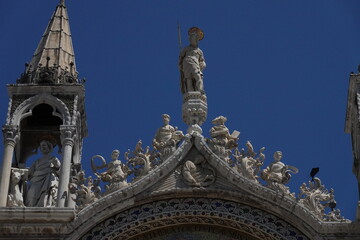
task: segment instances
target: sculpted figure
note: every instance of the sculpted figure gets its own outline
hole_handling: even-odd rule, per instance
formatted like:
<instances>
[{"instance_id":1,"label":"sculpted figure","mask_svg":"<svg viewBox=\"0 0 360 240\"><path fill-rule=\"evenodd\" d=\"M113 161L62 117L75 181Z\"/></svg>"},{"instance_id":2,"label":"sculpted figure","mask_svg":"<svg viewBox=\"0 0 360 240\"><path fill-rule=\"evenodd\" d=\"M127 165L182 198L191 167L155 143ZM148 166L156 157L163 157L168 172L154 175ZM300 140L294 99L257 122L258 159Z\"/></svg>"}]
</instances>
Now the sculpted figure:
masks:
<instances>
[{"instance_id":1,"label":"sculpted figure","mask_svg":"<svg viewBox=\"0 0 360 240\"><path fill-rule=\"evenodd\" d=\"M77 210L80 210L85 207L89 205L97 200L101 198L101 189L99 185L100 181L99 179L98 179L94 181L90 175L87 179L85 176L85 174L84 170L82 170L78 172L69 185L69 189L71 193L75 194L76 198L71 199L75 201L77 206Z\"/></svg>"},{"instance_id":2,"label":"sculpted figure","mask_svg":"<svg viewBox=\"0 0 360 240\"><path fill-rule=\"evenodd\" d=\"M181 91L183 94L192 91L199 91L204 94L203 78L203 74L202 72L206 65L202 50L198 46L198 42L203 39L204 35L201 29L195 27L191 27L188 31L190 45L182 49L180 53L179 60L179 64L178 64L181 75Z\"/></svg>"},{"instance_id":3,"label":"sculpted figure","mask_svg":"<svg viewBox=\"0 0 360 240\"><path fill-rule=\"evenodd\" d=\"M58 186L59 179L58 172L60 168L60 161L54 156L50 155L53 149L53 146L51 142L46 140L40 141L40 151L42 152L43 156L35 161L30 168L28 172L29 181L29 185L26 197L26 206L31 207L48 207L55 206Z\"/></svg>"},{"instance_id":4,"label":"sculpted figure","mask_svg":"<svg viewBox=\"0 0 360 240\"><path fill-rule=\"evenodd\" d=\"M111 155L111 160L107 165L105 160L102 156L98 155L92 157L92 167L95 175L100 179L105 182L107 182L110 184L106 186L106 192L108 193L126 186L128 185L127 180L128 173L128 169L126 165L124 164L119 160L118 159L120 152L119 150L113 150L113 151ZM95 158L100 158L102 162L102 166L95 166L94 161ZM96 169L102 169L107 167L107 171L106 171L102 173L98 173L97 174Z\"/></svg>"},{"instance_id":5,"label":"sculpted figure","mask_svg":"<svg viewBox=\"0 0 360 240\"><path fill-rule=\"evenodd\" d=\"M134 151L130 151L130 149L125 153L125 157L127 161L127 165L131 174L133 172L135 177L134 180L137 180L144 176L148 174L151 169L155 167L155 155L151 153L150 152L150 148L148 145L144 151L142 147L142 142L143 141L139 140L135 147Z\"/></svg>"},{"instance_id":6,"label":"sculpted figure","mask_svg":"<svg viewBox=\"0 0 360 240\"><path fill-rule=\"evenodd\" d=\"M23 179L26 179L26 177L28 169L24 169L12 168L11 173L10 185L9 190L7 205L9 207L25 207L23 199L23 190L24 188L23 183L24 183Z\"/></svg>"},{"instance_id":7,"label":"sculpted figure","mask_svg":"<svg viewBox=\"0 0 360 240\"><path fill-rule=\"evenodd\" d=\"M243 176L251 180L253 180L257 182L258 176L259 170L260 172L260 167L262 166L265 159L265 155L262 153L265 149L264 147L260 149L259 158L254 157L258 154L256 153L255 153L254 149L250 141L247 141L246 144L247 149L247 153L246 155L244 151L243 148L241 153L238 149L235 150L235 154L232 155L236 158L235 164L236 162L236 167L239 173Z\"/></svg>"},{"instance_id":8,"label":"sculpted figure","mask_svg":"<svg viewBox=\"0 0 360 240\"><path fill-rule=\"evenodd\" d=\"M211 122L216 126L213 126L210 130L210 135L213 139L208 139L209 145L212 150L218 155L222 158L229 162L230 160L229 155L230 157L231 150L238 146L237 142L238 138L241 132L235 131L230 135L228 128L224 124L227 120L227 118L223 116L220 116L216 118Z\"/></svg>"},{"instance_id":9,"label":"sculpted figure","mask_svg":"<svg viewBox=\"0 0 360 240\"><path fill-rule=\"evenodd\" d=\"M308 187L305 182L300 186L299 201L302 204L316 215L321 219L325 221L341 221L339 222L348 221L343 217L341 215L339 209L335 209L336 203L333 189L327 190L323 184L322 184L320 179L315 176L312 180L308 182ZM327 215L324 209L328 207L332 209Z\"/></svg>"},{"instance_id":10,"label":"sculpted figure","mask_svg":"<svg viewBox=\"0 0 360 240\"><path fill-rule=\"evenodd\" d=\"M163 159L167 158L168 156L176 150L177 145L179 142L184 136L184 135L181 131L177 130L177 127L174 127L169 124L170 120L170 116L168 114L164 114L162 115L163 121L163 126L158 129L153 140L153 144L154 148L160 152L160 157Z\"/></svg>"},{"instance_id":11,"label":"sculpted figure","mask_svg":"<svg viewBox=\"0 0 360 240\"><path fill-rule=\"evenodd\" d=\"M274 160L267 168L263 170L261 174L261 178L267 182L268 187L269 187L275 190L280 191L289 195L293 197L295 197L293 193L290 193L289 188L284 185L284 184L288 183L291 177L290 173L294 173L294 174L298 173L298 169L294 167L286 165L285 164L281 162L282 156L282 152L280 151L276 151L273 156Z\"/></svg>"},{"instance_id":12,"label":"sculpted figure","mask_svg":"<svg viewBox=\"0 0 360 240\"><path fill-rule=\"evenodd\" d=\"M196 156L195 156L193 160L187 160L184 164L182 168L182 175L185 183L189 185L189 186L198 187L203 187L208 186L214 182L215 180L215 172L213 168L212 169L202 155L198 155Z\"/></svg>"}]
</instances>

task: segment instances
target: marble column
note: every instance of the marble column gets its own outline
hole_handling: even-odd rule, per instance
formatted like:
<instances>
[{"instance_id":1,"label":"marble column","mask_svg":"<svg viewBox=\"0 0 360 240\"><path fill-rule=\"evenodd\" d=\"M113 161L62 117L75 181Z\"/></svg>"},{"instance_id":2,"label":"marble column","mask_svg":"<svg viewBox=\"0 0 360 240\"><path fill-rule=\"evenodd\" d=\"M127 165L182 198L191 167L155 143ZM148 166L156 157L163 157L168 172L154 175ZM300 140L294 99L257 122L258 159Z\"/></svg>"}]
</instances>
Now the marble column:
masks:
<instances>
[{"instance_id":1,"label":"marble column","mask_svg":"<svg viewBox=\"0 0 360 240\"><path fill-rule=\"evenodd\" d=\"M58 190L57 203L57 207L67 207L69 198L69 184L71 168L72 156L72 154L74 143L76 128L75 126L60 126L60 128L63 150L63 157L61 165L60 173L60 177Z\"/></svg>"},{"instance_id":2,"label":"marble column","mask_svg":"<svg viewBox=\"0 0 360 240\"><path fill-rule=\"evenodd\" d=\"M18 133L18 128L17 126L13 126L5 125L2 130L3 130L4 140L4 148L3 159L0 171L0 207L5 207L7 203L7 199L9 188L10 177L11 171L11 167L13 156L15 146L18 139L19 134Z\"/></svg>"}]
</instances>

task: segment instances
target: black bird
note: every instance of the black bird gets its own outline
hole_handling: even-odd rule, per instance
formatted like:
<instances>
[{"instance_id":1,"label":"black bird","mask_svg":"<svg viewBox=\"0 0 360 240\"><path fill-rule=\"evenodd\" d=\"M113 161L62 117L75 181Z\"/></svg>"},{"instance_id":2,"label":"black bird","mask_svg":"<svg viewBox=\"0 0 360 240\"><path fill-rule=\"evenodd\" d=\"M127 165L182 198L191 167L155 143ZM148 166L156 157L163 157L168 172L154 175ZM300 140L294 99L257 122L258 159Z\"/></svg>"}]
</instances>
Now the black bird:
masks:
<instances>
[{"instance_id":1,"label":"black bird","mask_svg":"<svg viewBox=\"0 0 360 240\"><path fill-rule=\"evenodd\" d=\"M319 172L319 167L315 167L317 168L312 168L311 172L310 173L311 179L312 177L311 181L315 181L314 180L315 175Z\"/></svg>"}]
</instances>

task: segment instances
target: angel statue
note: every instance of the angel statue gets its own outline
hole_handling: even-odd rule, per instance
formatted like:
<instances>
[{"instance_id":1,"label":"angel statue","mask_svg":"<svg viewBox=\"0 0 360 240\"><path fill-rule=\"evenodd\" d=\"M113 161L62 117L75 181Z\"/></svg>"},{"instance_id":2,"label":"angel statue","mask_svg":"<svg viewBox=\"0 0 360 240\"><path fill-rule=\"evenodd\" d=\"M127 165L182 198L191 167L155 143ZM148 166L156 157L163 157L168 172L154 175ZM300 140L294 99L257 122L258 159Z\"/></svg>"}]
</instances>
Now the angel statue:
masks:
<instances>
[{"instance_id":1,"label":"angel statue","mask_svg":"<svg viewBox=\"0 0 360 240\"><path fill-rule=\"evenodd\" d=\"M198 91L204 94L203 77L203 71L206 65L202 50L198 46L198 42L204 38L204 34L202 30L196 27L191 27L188 31L190 45L182 49L180 53L178 66L180 71L181 77L181 91L183 94L192 91Z\"/></svg>"},{"instance_id":2,"label":"angel statue","mask_svg":"<svg viewBox=\"0 0 360 240\"><path fill-rule=\"evenodd\" d=\"M110 183L106 187L106 194L115 191L128 185L127 181L127 177L129 173L129 171L128 167L119 160L118 159L120 152L119 150L113 150L112 154L111 155L112 160L107 164L105 159L100 155L96 155L92 157L91 162L91 166L94 173L98 178L105 182L106 182ZM102 161L102 165L98 166L95 165L94 161L97 157L98 158ZM107 167L107 171L101 173L97 173L97 170L102 169Z\"/></svg>"}]
</instances>

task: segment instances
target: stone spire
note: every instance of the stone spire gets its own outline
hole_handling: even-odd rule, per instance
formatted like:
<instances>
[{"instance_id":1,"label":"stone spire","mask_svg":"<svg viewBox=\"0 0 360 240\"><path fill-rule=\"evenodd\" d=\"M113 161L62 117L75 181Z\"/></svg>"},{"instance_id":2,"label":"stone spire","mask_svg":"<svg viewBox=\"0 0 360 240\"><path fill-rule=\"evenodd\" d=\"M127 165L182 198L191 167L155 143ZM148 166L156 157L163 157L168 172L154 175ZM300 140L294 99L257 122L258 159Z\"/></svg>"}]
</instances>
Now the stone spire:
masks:
<instances>
[{"instance_id":1,"label":"stone spire","mask_svg":"<svg viewBox=\"0 0 360 240\"><path fill-rule=\"evenodd\" d=\"M30 64L26 64L26 70L18 81L18 83L59 84L75 83L78 82L75 61L75 57L73 48L68 15L64 0L60 0L60 1L56 8L44 33L32 58Z\"/></svg>"}]
</instances>

